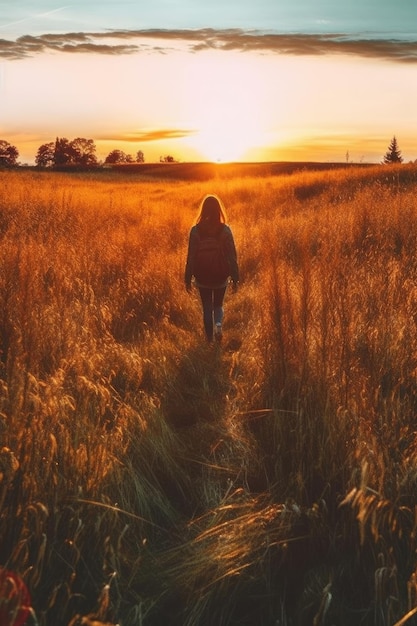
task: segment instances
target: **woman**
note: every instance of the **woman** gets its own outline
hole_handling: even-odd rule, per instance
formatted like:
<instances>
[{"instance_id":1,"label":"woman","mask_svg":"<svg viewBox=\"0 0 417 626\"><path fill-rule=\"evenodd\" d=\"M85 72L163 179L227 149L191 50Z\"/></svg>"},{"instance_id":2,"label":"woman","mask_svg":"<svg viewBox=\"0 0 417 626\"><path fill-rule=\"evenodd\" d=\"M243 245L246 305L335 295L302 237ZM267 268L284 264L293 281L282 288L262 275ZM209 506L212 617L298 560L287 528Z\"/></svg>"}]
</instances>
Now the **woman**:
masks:
<instances>
[{"instance_id":1,"label":"woman","mask_svg":"<svg viewBox=\"0 0 417 626\"><path fill-rule=\"evenodd\" d=\"M204 198L196 223L190 230L185 275L186 290L190 293L193 277L200 294L202 304L204 328L208 342L213 342L213 333L216 340L221 342L223 315L224 317L223 302L230 276L235 290L237 289L239 278L236 249L232 231L226 223L226 217L224 209L219 199L213 195L209 195Z\"/></svg>"}]
</instances>

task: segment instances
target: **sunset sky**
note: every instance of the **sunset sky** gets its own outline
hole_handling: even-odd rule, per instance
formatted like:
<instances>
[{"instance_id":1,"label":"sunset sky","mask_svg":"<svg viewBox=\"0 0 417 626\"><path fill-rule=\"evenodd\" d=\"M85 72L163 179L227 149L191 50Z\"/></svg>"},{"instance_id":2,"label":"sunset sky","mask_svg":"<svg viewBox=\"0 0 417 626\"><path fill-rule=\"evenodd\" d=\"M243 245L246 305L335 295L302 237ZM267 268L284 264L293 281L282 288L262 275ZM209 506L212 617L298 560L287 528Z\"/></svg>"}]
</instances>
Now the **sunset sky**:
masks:
<instances>
[{"instance_id":1,"label":"sunset sky","mask_svg":"<svg viewBox=\"0 0 417 626\"><path fill-rule=\"evenodd\" d=\"M59 137L94 139L101 160L115 147L133 155L142 149L146 161L156 161L168 154L181 161L266 161L289 160L380 162L392 137L396 136L405 161L417 160L417 0L407 0L157 0L0 0L0 138L18 147L21 162L33 163L38 147Z\"/></svg>"}]
</instances>

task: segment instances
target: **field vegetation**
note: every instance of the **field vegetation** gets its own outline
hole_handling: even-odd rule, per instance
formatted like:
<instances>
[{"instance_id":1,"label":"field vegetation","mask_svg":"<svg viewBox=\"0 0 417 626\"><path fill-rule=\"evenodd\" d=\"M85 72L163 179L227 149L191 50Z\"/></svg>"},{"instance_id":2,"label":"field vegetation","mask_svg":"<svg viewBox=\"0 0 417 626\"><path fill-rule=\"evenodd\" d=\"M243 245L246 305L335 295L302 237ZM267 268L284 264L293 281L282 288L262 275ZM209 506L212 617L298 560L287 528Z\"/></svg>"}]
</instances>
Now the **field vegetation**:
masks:
<instances>
[{"instance_id":1,"label":"field vegetation","mask_svg":"<svg viewBox=\"0 0 417 626\"><path fill-rule=\"evenodd\" d=\"M0 564L24 580L32 599L27 623L47 626L108 623L124 626L331 626L412 624L417 611L417 171L415 166L393 165L256 175L218 168L210 176L182 179L135 172L60 173L25 170L0 173ZM242 277L239 292L227 294L222 348L205 345L198 297L185 292L183 277L188 233L205 193L217 193L224 201L237 246ZM11 624L19 624L23 597L9 579L0 579L0 590Z\"/></svg>"}]
</instances>

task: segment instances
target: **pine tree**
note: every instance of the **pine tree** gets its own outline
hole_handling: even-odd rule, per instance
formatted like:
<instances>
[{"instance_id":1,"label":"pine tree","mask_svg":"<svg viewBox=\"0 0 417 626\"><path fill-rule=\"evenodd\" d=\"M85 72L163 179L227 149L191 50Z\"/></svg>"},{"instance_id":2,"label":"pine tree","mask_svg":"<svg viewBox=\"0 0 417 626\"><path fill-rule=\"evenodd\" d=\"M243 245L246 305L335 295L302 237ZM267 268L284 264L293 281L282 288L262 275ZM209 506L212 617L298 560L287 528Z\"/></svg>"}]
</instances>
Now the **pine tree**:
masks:
<instances>
[{"instance_id":1,"label":"pine tree","mask_svg":"<svg viewBox=\"0 0 417 626\"><path fill-rule=\"evenodd\" d=\"M399 149L396 137L394 136L391 141L388 148L383 160L383 163L387 164L396 163L403 163L403 158Z\"/></svg>"}]
</instances>

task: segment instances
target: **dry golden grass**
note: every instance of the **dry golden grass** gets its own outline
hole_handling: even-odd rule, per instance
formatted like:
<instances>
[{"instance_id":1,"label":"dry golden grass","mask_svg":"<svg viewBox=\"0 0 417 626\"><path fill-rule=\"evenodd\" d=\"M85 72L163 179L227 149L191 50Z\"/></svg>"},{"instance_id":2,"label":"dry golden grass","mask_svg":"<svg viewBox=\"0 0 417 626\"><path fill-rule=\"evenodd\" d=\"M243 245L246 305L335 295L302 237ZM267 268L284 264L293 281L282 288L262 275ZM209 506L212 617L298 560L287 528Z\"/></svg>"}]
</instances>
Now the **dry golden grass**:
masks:
<instances>
[{"instance_id":1,"label":"dry golden grass","mask_svg":"<svg viewBox=\"0 0 417 626\"><path fill-rule=\"evenodd\" d=\"M240 175L236 168L199 176L198 180L159 179L130 173L65 174L30 171L0 172L0 564L24 578L32 597L32 624L48 625L102 622L127 626L168 624L185 626L370 624L377 626L407 623L417 608L416 558L417 442L415 433L417 345L417 172L412 166L379 166L287 174ZM184 292L183 275L188 232L204 194L217 192L225 204L238 248L242 277L240 292L226 297L225 338L221 350L211 350L204 344L199 299Z\"/></svg>"}]
</instances>

